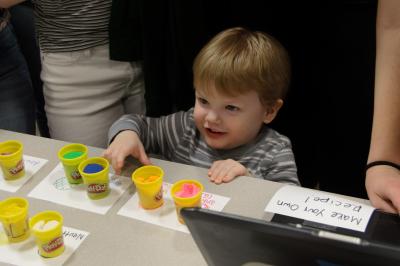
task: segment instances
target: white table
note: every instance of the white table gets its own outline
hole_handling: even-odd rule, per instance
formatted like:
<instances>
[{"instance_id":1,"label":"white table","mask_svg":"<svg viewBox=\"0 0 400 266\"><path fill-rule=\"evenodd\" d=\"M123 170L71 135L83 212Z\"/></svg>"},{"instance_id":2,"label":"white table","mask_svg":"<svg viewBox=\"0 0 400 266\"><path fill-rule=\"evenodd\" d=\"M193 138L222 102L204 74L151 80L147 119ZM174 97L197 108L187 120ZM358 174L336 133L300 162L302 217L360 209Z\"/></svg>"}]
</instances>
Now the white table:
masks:
<instances>
[{"instance_id":1,"label":"white table","mask_svg":"<svg viewBox=\"0 0 400 266\"><path fill-rule=\"evenodd\" d=\"M74 228L90 232L90 234L65 265L157 265L207 265L190 235L188 234L117 215L118 210L122 207L135 191L133 184L129 188L106 215L101 215L60 205L50 202L27 197L30 191L45 177L51 172L58 163L57 152L67 142L65 142L2 130L0 130L0 141L15 139L22 141L24 145L24 154L37 157L48 159L48 163L21 188L15 193L11 193L0 190L0 199L13 196L25 197L29 200L30 206L29 213L33 214L46 209L59 211L64 217L64 224ZM265 214L264 209L270 199L281 184L249 177L240 177L227 184L216 185L208 181L206 174L206 169L164 161L160 161L160 166L164 169L166 182L172 183L180 179L188 178L201 180L205 188L205 191L232 198L225 207L224 211L245 216L269 220L271 217ZM128 177L136 167L135 163L130 163L121 174ZM89 147L89 156L101 156L102 149Z\"/></svg>"}]
</instances>

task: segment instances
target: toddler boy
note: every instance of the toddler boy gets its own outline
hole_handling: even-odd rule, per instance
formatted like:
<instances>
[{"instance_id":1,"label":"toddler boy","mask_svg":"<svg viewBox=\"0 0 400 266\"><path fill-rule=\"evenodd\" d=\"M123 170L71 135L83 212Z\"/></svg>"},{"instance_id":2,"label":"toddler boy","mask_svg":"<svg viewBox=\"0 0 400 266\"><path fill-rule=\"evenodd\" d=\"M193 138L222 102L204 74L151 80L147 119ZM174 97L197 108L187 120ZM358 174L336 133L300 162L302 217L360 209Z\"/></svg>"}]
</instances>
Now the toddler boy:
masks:
<instances>
[{"instance_id":1,"label":"toddler boy","mask_svg":"<svg viewBox=\"0 0 400 266\"><path fill-rule=\"evenodd\" d=\"M235 177L245 175L275 181L299 185L296 166L290 140L267 126L276 116L283 103L284 97L288 89L290 77L290 65L287 53L281 44L274 38L262 32L255 32L242 28L230 28L216 35L198 54L193 64L194 82L196 99L194 108L158 118L153 118L140 115L124 115L111 126L109 134L110 145L103 155L110 161L117 174L121 171L126 157L131 155L144 164L151 164L147 153L162 155L164 159L176 162L209 168L208 176L213 183L231 182Z\"/></svg>"}]
</instances>

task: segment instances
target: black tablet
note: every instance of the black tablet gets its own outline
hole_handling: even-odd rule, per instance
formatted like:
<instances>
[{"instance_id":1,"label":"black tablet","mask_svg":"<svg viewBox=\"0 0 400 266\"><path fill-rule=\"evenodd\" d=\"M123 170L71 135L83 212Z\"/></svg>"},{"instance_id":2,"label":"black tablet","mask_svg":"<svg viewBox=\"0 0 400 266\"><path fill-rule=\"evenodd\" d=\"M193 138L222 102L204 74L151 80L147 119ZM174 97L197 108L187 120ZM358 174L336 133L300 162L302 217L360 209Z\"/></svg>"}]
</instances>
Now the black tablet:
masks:
<instances>
[{"instance_id":1,"label":"black tablet","mask_svg":"<svg viewBox=\"0 0 400 266\"><path fill-rule=\"evenodd\" d=\"M261 263L269 265L321 265L325 266L342 265L400 265L400 221L399 216L375 212L372 217L365 233L340 229L299 220L287 219L280 218L270 222L219 212L197 208L184 208L181 212L187 226L198 247L209 265L250 265L254 262L257 266Z\"/></svg>"}]
</instances>

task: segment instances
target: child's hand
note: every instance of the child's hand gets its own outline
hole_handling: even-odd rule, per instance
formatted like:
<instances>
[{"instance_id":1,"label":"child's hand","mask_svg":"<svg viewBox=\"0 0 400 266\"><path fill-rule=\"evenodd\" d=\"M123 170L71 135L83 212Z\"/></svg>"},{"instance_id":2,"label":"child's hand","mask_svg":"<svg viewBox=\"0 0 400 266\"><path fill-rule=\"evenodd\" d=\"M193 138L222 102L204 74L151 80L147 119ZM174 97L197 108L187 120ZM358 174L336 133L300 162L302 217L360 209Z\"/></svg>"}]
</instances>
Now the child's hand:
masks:
<instances>
[{"instance_id":1,"label":"child's hand","mask_svg":"<svg viewBox=\"0 0 400 266\"><path fill-rule=\"evenodd\" d=\"M228 160L219 160L214 162L208 172L208 175L211 181L217 184L219 184L223 182L227 183L234 179L235 177L243 175L248 175L248 173L247 168L238 162L231 159L226 159Z\"/></svg>"},{"instance_id":2,"label":"child's hand","mask_svg":"<svg viewBox=\"0 0 400 266\"><path fill-rule=\"evenodd\" d=\"M116 174L120 174L123 166L125 158L130 155L139 160L142 164L147 165L151 163L145 151L142 143L136 132L127 130L121 132L115 137L113 141L110 145L103 153L103 157L107 159L111 164L114 169Z\"/></svg>"}]
</instances>

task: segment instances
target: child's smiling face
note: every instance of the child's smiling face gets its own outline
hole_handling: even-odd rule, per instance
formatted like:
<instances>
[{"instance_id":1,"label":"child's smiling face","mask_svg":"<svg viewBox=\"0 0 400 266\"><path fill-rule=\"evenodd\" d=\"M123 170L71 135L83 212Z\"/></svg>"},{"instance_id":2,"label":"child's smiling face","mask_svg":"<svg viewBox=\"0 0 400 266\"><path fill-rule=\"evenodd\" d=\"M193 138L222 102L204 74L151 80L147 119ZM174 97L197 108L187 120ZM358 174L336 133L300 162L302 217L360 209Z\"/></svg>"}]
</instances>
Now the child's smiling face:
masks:
<instances>
[{"instance_id":1,"label":"child's smiling face","mask_svg":"<svg viewBox=\"0 0 400 266\"><path fill-rule=\"evenodd\" d=\"M194 110L194 119L197 127L205 141L211 148L218 149L232 149L248 143L256 137L260 130L263 124L271 122L279 109L268 112L267 108L261 103L258 95L255 91L251 90L245 93L234 96L225 95L218 92L213 86L206 90L196 89L196 98Z\"/></svg>"}]
</instances>

